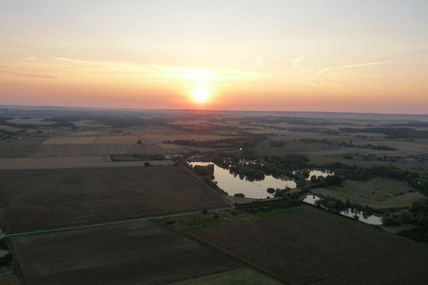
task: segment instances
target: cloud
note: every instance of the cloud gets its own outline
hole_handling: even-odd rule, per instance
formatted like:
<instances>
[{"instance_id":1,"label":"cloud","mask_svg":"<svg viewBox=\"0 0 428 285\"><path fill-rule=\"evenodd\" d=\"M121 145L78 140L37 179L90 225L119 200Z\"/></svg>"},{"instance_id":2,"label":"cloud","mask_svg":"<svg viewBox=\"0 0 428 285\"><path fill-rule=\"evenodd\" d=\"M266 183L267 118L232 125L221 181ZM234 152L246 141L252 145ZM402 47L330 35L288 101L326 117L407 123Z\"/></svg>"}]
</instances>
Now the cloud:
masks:
<instances>
[{"instance_id":1,"label":"cloud","mask_svg":"<svg viewBox=\"0 0 428 285\"><path fill-rule=\"evenodd\" d=\"M25 59L33 61L37 61L39 59L37 57L33 56L29 56L25 57Z\"/></svg>"},{"instance_id":2,"label":"cloud","mask_svg":"<svg viewBox=\"0 0 428 285\"><path fill-rule=\"evenodd\" d=\"M374 61L376 62L371 62L356 64L347 65L332 67L323 69L318 72L319 75L325 74L331 71L342 70L355 68L362 67L379 65L391 63L393 62L389 61Z\"/></svg>"},{"instance_id":3,"label":"cloud","mask_svg":"<svg viewBox=\"0 0 428 285\"><path fill-rule=\"evenodd\" d=\"M0 68L0 73L6 74L19 77L24 77L42 79L51 79L55 77L50 75L45 74L28 72L22 72L8 69L4 68Z\"/></svg>"},{"instance_id":4,"label":"cloud","mask_svg":"<svg viewBox=\"0 0 428 285\"><path fill-rule=\"evenodd\" d=\"M143 79L155 81L170 81L178 80L189 81L201 84L208 84L217 85L228 84L237 81L250 81L262 78L266 78L266 75L258 72L252 72L235 69L217 69L181 66L176 66L149 64L141 64L129 62L97 61L80 59L65 57L57 57L51 59L57 62L64 64L63 68L68 72L74 72L91 71L86 73L94 77L109 78L132 79ZM263 57L258 62L264 64Z\"/></svg>"},{"instance_id":5,"label":"cloud","mask_svg":"<svg viewBox=\"0 0 428 285\"><path fill-rule=\"evenodd\" d=\"M300 67L301 64L304 59L303 57L297 57L295 58L294 58L290 60L292 67L296 68Z\"/></svg>"},{"instance_id":6,"label":"cloud","mask_svg":"<svg viewBox=\"0 0 428 285\"><path fill-rule=\"evenodd\" d=\"M260 56L255 58L256 62L256 64L260 67L264 67L265 64L264 59L264 58Z\"/></svg>"}]
</instances>

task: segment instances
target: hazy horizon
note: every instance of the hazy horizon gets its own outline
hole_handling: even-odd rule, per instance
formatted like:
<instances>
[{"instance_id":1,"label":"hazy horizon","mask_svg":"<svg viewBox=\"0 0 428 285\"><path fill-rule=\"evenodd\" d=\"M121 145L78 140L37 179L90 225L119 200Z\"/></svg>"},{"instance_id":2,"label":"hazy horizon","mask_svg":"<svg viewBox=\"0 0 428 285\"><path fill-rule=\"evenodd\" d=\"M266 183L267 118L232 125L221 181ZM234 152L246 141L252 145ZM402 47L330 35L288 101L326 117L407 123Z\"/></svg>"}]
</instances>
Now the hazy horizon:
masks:
<instances>
[{"instance_id":1,"label":"hazy horizon","mask_svg":"<svg viewBox=\"0 0 428 285\"><path fill-rule=\"evenodd\" d=\"M284 110L240 109L218 109L196 108L156 108L124 107L81 106L51 105L16 105L0 104L0 109L8 109L12 108L21 109L63 109L72 111L75 110L88 110L111 111L120 111L163 112L212 112L249 113L269 113L276 114L280 113L295 114L337 114L346 116L349 115L364 115L371 116L369 115L380 116L401 116L396 119L407 116L414 117L428 117L428 113L399 113L363 112L341 111L324 111L292 110Z\"/></svg>"}]
</instances>

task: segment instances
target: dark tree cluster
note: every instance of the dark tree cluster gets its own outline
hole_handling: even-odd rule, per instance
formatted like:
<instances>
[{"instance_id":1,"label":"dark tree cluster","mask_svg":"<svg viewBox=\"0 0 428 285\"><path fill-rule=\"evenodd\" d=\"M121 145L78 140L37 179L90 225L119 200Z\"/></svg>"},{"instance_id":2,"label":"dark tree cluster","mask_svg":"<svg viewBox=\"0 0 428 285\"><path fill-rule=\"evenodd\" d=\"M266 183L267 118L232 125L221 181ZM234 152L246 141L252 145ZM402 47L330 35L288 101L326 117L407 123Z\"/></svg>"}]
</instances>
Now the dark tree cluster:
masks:
<instances>
[{"instance_id":1,"label":"dark tree cluster","mask_svg":"<svg viewBox=\"0 0 428 285\"><path fill-rule=\"evenodd\" d=\"M328 196L322 198L315 203L316 206L322 208L329 210L329 211L338 213L342 211L345 211L349 209L353 209L357 211L359 211L367 215L373 214L374 210L366 205L362 205L357 203L353 203L349 201L349 199L344 202L341 200Z\"/></svg>"},{"instance_id":2,"label":"dark tree cluster","mask_svg":"<svg viewBox=\"0 0 428 285\"><path fill-rule=\"evenodd\" d=\"M411 139L424 138L428 138L428 131L424 130L418 130L414 128L404 127L395 128L389 127L381 127L359 128L352 128L346 127L348 128L340 128L340 131L348 133L380 133L385 135L390 138L400 138Z\"/></svg>"},{"instance_id":3,"label":"dark tree cluster","mask_svg":"<svg viewBox=\"0 0 428 285\"><path fill-rule=\"evenodd\" d=\"M357 148L366 149L382 150L387 151L396 151L397 149L390 146L383 145L363 144L355 144L351 142L353 141L347 142L337 142L326 139L320 139L304 138L299 140L302 142L309 143L316 143L330 146L339 147Z\"/></svg>"}]
</instances>

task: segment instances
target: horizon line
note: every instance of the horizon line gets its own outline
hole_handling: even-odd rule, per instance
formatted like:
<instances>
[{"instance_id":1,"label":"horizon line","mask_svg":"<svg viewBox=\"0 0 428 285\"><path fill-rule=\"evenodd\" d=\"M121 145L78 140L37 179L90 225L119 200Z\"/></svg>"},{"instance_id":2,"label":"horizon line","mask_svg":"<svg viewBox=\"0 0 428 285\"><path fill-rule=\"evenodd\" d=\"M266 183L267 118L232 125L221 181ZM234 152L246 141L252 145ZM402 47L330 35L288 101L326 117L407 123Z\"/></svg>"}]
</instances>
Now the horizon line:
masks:
<instances>
[{"instance_id":1,"label":"horizon line","mask_svg":"<svg viewBox=\"0 0 428 285\"><path fill-rule=\"evenodd\" d=\"M13 104L12 105L0 103L0 108L37 108L41 109L45 108L58 109L65 109L102 110L132 111L182 111L187 112L191 111L218 112L224 112L265 113L309 113L332 114L350 114L373 115L385 115L408 116L428 116L428 113L405 113L371 112L357 111L359 112L351 111L318 111L300 110L302 111L294 110L254 110L250 109L246 110L228 109L207 109L199 108L201 109L193 108L142 108L120 107L104 107L82 106L51 105L47 105Z\"/></svg>"}]
</instances>

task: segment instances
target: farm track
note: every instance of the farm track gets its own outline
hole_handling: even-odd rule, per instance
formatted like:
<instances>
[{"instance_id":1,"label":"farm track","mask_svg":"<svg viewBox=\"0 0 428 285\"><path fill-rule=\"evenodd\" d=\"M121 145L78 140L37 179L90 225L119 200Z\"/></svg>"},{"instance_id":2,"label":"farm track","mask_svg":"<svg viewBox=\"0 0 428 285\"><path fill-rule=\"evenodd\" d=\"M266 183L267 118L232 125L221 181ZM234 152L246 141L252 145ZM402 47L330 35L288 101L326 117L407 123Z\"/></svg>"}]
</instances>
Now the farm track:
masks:
<instances>
[{"instance_id":1,"label":"farm track","mask_svg":"<svg viewBox=\"0 0 428 285\"><path fill-rule=\"evenodd\" d=\"M145 217L126 219L107 222L94 223L81 225L69 226L63 226L52 228L36 230L19 232L15 233L4 234L4 238L9 238L16 237L33 235L42 234L55 233L83 229L99 227L129 223L134 222L149 221L162 219L167 218L184 216L188 215L192 215L200 213L203 209L199 210L179 213ZM209 212L217 212L226 211L234 209L234 207L228 207L226 208L222 208L207 210Z\"/></svg>"}]
</instances>

